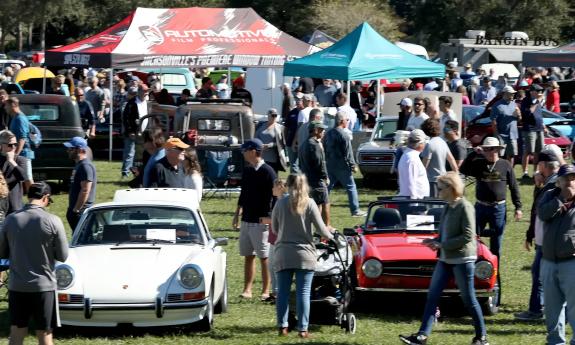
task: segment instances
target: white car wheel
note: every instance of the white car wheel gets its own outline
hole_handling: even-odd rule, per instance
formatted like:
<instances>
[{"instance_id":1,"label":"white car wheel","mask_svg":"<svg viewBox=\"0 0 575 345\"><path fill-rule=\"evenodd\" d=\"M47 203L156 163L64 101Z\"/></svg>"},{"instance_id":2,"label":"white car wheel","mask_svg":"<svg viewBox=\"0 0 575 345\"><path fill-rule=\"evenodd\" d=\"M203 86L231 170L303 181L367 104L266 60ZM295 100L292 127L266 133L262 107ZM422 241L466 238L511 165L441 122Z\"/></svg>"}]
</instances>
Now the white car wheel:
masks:
<instances>
[{"instance_id":1,"label":"white car wheel","mask_svg":"<svg viewBox=\"0 0 575 345\"><path fill-rule=\"evenodd\" d=\"M217 314L219 314L227 312L228 308L228 293L227 278L224 278L223 290L221 294L218 302L215 306L213 311Z\"/></svg>"},{"instance_id":2,"label":"white car wheel","mask_svg":"<svg viewBox=\"0 0 575 345\"><path fill-rule=\"evenodd\" d=\"M213 299L213 282L212 284L212 289L211 287L210 293L208 297L208 303L206 313L203 319L198 322L198 329L203 332L207 332L211 330L212 330L213 326L214 310Z\"/></svg>"}]
</instances>

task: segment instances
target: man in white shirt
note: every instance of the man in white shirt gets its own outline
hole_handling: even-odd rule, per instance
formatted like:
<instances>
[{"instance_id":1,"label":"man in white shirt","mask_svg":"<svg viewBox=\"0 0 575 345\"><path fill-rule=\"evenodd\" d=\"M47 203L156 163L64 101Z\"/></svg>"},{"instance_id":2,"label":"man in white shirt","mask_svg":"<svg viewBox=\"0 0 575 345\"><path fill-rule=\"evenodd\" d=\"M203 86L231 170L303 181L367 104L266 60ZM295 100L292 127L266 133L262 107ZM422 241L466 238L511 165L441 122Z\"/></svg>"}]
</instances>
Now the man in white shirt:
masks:
<instances>
[{"instance_id":1,"label":"man in white shirt","mask_svg":"<svg viewBox=\"0 0 575 345\"><path fill-rule=\"evenodd\" d=\"M299 114L298 115L298 124L307 123L309 120L309 115L311 111L315 105L313 101L313 97L312 95L304 94L303 97L303 103L304 109L300 110Z\"/></svg>"},{"instance_id":2,"label":"man in white shirt","mask_svg":"<svg viewBox=\"0 0 575 345\"><path fill-rule=\"evenodd\" d=\"M430 192L426 169L419 156L426 144L427 137L421 129L415 129L410 134L408 140L408 145L404 150L397 167L399 184L399 196L407 196L413 199L421 199L428 196Z\"/></svg>"},{"instance_id":3,"label":"man in white shirt","mask_svg":"<svg viewBox=\"0 0 575 345\"><path fill-rule=\"evenodd\" d=\"M445 126L445 124L448 120L452 120L457 121L456 115L455 113L451 108L452 103L453 103L452 97L448 96L442 96L440 97L439 98L439 107L441 115L440 116L440 131L442 134Z\"/></svg>"},{"instance_id":4,"label":"man in white shirt","mask_svg":"<svg viewBox=\"0 0 575 345\"><path fill-rule=\"evenodd\" d=\"M425 107L425 103L423 97L416 97L413 102L413 106L414 108L413 112L410 116L407 123L406 130L420 129L422 123L430 117L424 112Z\"/></svg>"},{"instance_id":5,"label":"man in white shirt","mask_svg":"<svg viewBox=\"0 0 575 345\"><path fill-rule=\"evenodd\" d=\"M336 98L336 102L338 106L337 109L338 112L342 112L346 114L349 120L347 124L347 128L352 131L360 129L358 125L356 129L357 119L357 114L355 110L347 104L347 95L344 93L339 93Z\"/></svg>"}]
</instances>

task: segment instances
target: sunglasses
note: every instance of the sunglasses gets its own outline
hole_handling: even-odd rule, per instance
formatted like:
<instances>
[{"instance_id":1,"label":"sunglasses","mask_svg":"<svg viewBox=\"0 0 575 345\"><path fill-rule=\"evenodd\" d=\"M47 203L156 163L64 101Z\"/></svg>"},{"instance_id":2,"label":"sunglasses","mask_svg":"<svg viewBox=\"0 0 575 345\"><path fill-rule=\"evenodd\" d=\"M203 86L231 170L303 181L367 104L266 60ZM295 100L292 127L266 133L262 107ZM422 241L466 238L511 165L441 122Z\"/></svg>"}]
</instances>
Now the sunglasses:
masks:
<instances>
[{"instance_id":1,"label":"sunglasses","mask_svg":"<svg viewBox=\"0 0 575 345\"><path fill-rule=\"evenodd\" d=\"M490 147L488 148L484 148L483 150L487 152L496 151L499 149L494 147Z\"/></svg>"},{"instance_id":2,"label":"sunglasses","mask_svg":"<svg viewBox=\"0 0 575 345\"><path fill-rule=\"evenodd\" d=\"M16 147L19 145L16 143L2 143L5 145L11 147Z\"/></svg>"},{"instance_id":3,"label":"sunglasses","mask_svg":"<svg viewBox=\"0 0 575 345\"><path fill-rule=\"evenodd\" d=\"M413 105L418 106L424 106L424 104L422 103L416 103Z\"/></svg>"},{"instance_id":4,"label":"sunglasses","mask_svg":"<svg viewBox=\"0 0 575 345\"><path fill-rule=\"evenodd\" d=\"M170 151L175 151L180 152L180 153L184 151L184 149L175 147L176 148L171 148L167 150Z\"/></svg>"}]
</instances>

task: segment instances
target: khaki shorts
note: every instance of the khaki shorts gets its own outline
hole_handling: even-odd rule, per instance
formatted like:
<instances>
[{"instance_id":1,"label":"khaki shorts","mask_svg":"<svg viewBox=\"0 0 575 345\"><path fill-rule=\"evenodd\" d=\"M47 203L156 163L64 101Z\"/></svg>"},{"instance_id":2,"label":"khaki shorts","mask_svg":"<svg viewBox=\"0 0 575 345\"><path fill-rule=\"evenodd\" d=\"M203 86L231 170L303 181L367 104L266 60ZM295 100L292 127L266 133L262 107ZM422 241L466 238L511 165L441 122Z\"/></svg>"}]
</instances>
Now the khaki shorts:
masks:
<instances>
[{"instance_id":1,"label":"khaki shorts","mask_svg":"<svg viewBox=\"0 0 575 345\"><path fill-rule=\"evenodd\" d=\"M544 142L544 131L525 131L521 134L523 134L523 154L529 154L538 153L543 150Z\"/></svg>"},{"instance_id":2,"label":"khaki shorts","mask_svg":"<svg viewBox=\"0 0 575 345\"><path fill-rule=\"evenodd\" d=\"M268 225L257 223L250 223L242 221L240 226L239 245L239 250L240 256L256 256L263 259L268 257L270 245L268 241L269 229Z\"/></svg>"},{"instance_id":3,"label":"khaki shorts","mask_svg":"<svg viewBox=\"0 0 575 345\"><path fill-rule=\"evenodd\" d=\"M507 137L503 137L503 141L506 146L505 148L503 157L506 158L512 158L518 154L518 149L517 140L515 139L511 139Z\"/></svg>"}]
</instances>

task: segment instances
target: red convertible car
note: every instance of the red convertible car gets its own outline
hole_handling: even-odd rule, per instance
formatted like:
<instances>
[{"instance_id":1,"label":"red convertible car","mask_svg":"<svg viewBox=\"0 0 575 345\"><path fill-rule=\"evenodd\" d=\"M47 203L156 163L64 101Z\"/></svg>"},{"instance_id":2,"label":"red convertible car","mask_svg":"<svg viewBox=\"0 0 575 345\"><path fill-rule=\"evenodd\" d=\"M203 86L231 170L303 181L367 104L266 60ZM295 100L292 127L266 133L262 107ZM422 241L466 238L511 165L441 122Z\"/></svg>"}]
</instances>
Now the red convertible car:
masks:
<instances>
[{"instance_id":1,"label":"red convertible car","mask_svg":"<svg viewBox=\"0 0 575 345\"><path fill-rule=\"evenodd\" d=\"M344 229L344 233L348 238L354 254L354 259L351 269L352 284L354 285L355 296L369 292L394 293L427 293L437 259L437 253L421 243L423 241L437 236L441 214L446 204L444 200L432 199L412 199L397 197L382 197L370 204L365 224L354 229ZM478 247L475 274L475 286L478 299L486 315L495 314L498 310L500 291L497 278L498 268L498 258L478 239ZM458 296L459 291L452 277L444 292L444 296Z\"/></svg>"}]
</instances>

